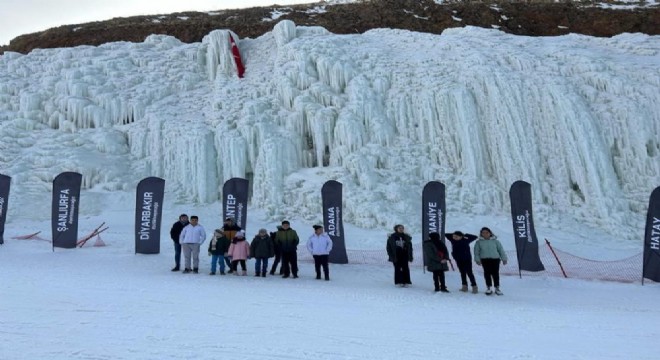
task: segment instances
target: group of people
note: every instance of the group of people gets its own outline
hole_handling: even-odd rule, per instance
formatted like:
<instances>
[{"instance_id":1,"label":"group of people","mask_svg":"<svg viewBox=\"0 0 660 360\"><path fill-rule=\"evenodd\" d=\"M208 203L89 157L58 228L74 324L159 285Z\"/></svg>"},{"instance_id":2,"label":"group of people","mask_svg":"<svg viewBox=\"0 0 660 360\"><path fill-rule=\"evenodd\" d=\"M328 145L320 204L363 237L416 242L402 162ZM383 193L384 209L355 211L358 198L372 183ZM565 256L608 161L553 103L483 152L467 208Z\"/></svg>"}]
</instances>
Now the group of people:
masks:
<instances>
[{"instance_id":1,"label":"group of people","mask_svg":"<svg viewBox=\"0 0 660 360\"><path fill-rule=\"evenodd\" d=\"M260 229L251 242L247 241L243 229L235 223L233 218L226 218L222 227L215 230L209 242L208 253L211 258L211 268L210 275L215 275L219 265L220 275L226 275L225 269L229 267L228 274L239 275L239 265L243 276L247 275L246 259L255 258L254 276L259 277L266 277L267 273L274 276L281 261L279 273L283 278L298 278L297 250L299 239L297 232L290 227L289 221L283 220L275 232L269 232L265 229ZM507 256L501 244L489 228L483 227L478 236L457 231L444 235L452 246L452 255L460 273L462 285L460 291L468 292L468 278L473 293L479 293L472 267L472 258L470 243L476 240L474 247L474 262L482 267L487 288L485 294L490 295L494 294L501 295L499 276L500 263L507 265ZM199 250L206 238L206 233L197 216L191 216L189 221L187 214L182 214L169 231L175 247L175 266L171 271L181 271L181 254L184 258L183 273L199 273ZM393 233L388 236L386 247L389 261L393 263L395 285L405 287L411 284L409 263L413 261L412 237L406 233L403 225L395 225ZM449 270L449 251L437 232L432 232L423 243L424 251L424 264L433 275L435 291L448 293L444 272ZM329 271L328 258L333 245L332 241L321 225L313 225L314 233L309 236L306 246L314 258L316 279L321 279L321 269L325 280L329 280ZM274 257L274 262L269 272L269 259Z\"/></svg>"},{"instance_id":2,"label":"group of people","mask_svg":"<svg viewBox=\"0 0 660 360\"><path fill-rule=\"evenodd\" d=\"M251 242L247 241L243 229L235 223L233 218L226 218L222 227L215 230L209 242L208 253L211 258L211 268L210 275L215 275L219 267L220 275L230 274L239 275L239 265L241 270L240 275L247 275L246 259L255 258L255 277L266 277L268 273L274 276L281 261L279 273L283 278L298 278L297 249L300 241L297 232L290 227L289 221L283 220L275 232L269 232L265 229L260 229ZM187 214L181 214L178 221L173 224L170 233L175 249L175 266L171 271L181 271L181 254L184 258L184 264L183 273L199 273L199 250L206 238L205 228L199 224L197 216L191 216L189 221ZM332 241L321 225L313 225L314 232L307 240L306 247L313 257L315 263L316 279L321 279L321 268L326 281L330 280L329 273L328 258L333 245ZM271 270L268 271L269 259L275 257Z\"/></svg>"},{"instance_id":3,"label":"group of people","mask_svg":"<svg viewBox=\"0 0 660 360\"><path fill-rule=\"evenodd\" d=\"M499 270L500 262L506 266L508 258L500 242L488 227L482 227L479 237L469 234L465 234L460 231L445 235L446 239L452 244L452 254L460 273L462 284L460 291L468 292L468 277L472 288L472 293L478 293L478 287L472 269L472 257L470 249L470 243L477 240L474 246L474 262L483 267L485 280L487 288L485 295L503 294L500 288ZM394 231L388 238L386 247L389 260L394 266L394 279L395 285L403 287L411 285L409 263L413 261L413 248L410 235L406 233L403 225L394 225ZM449 270L449 251L437 232L432 232L423 243L424 251L424 263L433 276L435 291L448 293L444 272Z\"/></svg>"}]
</instances>

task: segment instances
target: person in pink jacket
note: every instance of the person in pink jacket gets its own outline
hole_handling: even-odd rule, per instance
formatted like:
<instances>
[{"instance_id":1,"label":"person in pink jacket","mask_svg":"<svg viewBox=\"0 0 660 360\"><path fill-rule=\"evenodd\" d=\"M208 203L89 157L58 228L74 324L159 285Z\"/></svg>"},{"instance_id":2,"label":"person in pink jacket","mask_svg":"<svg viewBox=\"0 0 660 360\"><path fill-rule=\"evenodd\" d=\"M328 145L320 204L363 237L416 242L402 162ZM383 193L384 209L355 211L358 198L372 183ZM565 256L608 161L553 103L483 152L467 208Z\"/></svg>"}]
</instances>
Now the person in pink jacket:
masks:
<instances>
[{"instance_id":1,"label":"person in pink jacket","mask_svg":"<svg viewBox=\"0 0 660 360\"><path fill-rule=\"evenodd\" d=\"M242 230L237 232L228 250L228 254L232 259L231 265L234 275L238 275L237 269L239 262L241 265L242 273L243 277L247 275L246 262L247 259L250 255L250 247L248 242L245 238L244 232Z\"/></svg>"}]
</instances>

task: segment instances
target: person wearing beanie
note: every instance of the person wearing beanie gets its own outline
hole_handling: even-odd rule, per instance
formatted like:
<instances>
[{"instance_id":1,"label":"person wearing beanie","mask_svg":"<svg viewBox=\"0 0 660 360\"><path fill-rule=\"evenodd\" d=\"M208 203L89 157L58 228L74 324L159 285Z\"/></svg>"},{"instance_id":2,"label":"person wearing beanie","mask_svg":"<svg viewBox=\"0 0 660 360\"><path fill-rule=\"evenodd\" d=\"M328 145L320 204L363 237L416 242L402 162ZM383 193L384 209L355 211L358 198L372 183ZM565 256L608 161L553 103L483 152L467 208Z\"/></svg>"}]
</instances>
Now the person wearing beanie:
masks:
<instances>
[{"instance_id":1,"label":"person wearing beanie","mask_svg":"<svg viewBox=\"0 0 660 360\"><path fill-rule=\"evenodd\" d=\"M394 281L396 286L406 287L412 284L410 277L409 262L413 262L413 253L412 240L411 236L404 232L404 226L399 224L394 226L394 232L388 236L386 247L388 257L388 261L393 263L394 269Z\"/></svg>"},{"instance_id":2,"label":"person wearing beanie","mask_svg":"<svg viewBox=\"0 0 660 360\"><path fill-rule=\"evenodd\" d=\"M184 227L189 224L188 217L186 214L181 214L178 221L173 224L170 233L171 238L174 242L175 254L175 267L170 270L173 271L180 271L181 249L181 245L179 241L179 237Z\"/></svg>"},{"instance_id":3,"label":"person wearing beanie","mask_svg":"<svg viewBox=\"0 0 660 360\"><path fill-rule=\"evenodd\" d=\"M289 278L291 274L293 278L298 278L297 251L297 247L299 243L299 238L296 231L290 227L289 221L284 220L281 224L281 230L278 230L276 234L276 241L282 253L282 266L283 278Z\"/></svg>"},{"instance_id":4,"label":"person wearing beanie","mask_svg":"<svg viewBox=\"0 0 660 360\"><path fill-rule=\"evenodd\" d=\"M429 233L429 238L423 242L423 247L424 263L429 271L432 272L435 290L437 292L449 293L446 285L444 272L448 270L448 262L449 260L448 251L443 241L441 241L440 234L436 232Z\"/></svg>"},{"instance_id":5,"label":"person wearing beanie","mask_svg":"<svg viewBox=\"0 0 660 360\"><path fill-rule=\"evenodd\" d=\"M235 223L233 217L226 217L222 229L224 232L226 237L232 241L235 237L237 232L243 229ZM233 273L233 269L231 266L231 258L228 254L225 259L227 266L230 267L229 273Z\"/></svg>"},{"instance_id":6,"label":"person wearing beanie","mask_svg":"<svg viewBox=\"0 0 660 360\"><path fill-rule=\"evenodd\" d=\"M445 234L446 239L452 244L452 251L451 253L456 263L460 273L462 285L460 291L464 292L468 292L468 277L474 294L478 293L478 289L472 267L472 258L470 246L470 243L477 239L477 236L468 233L464 234L460 231L456 231L451 234Z\"/></svg>"},{"instance_id":7,"label":"person wearing beanie","mask_svg":"<svg viewBox=\"0 0 660 360\"><path fill-rule=\"evenodd\" d=\"M248 243L245 238L244 232L241 230L236 233L236 234L229 247L228 254L232 259L231 265L233 270L234 275L238 275L238 264L240 263L242 271L242 275L247 276L246 261L250 255L250 248Z\"/></svg>"},{"instance_id":8,"label":"person wearing beanie","mask_svg":"<svg viewBox=\"0 0 660 360\"><path fill-rule=\"evenodd\" d=\"M486 295L492 295L493 293L491 286L495 285L495 294L499 295L503 294L500 289L499 272L500 260L505 266L507 263L507 256L501 244L489 228L483 227L480 232L480 236L474 247L474 256L476 264L483 266L485 280L487 287Z\"/></svg>"},{"instance_id":9,"label":"person wearing beanie","mask_svg":"<svg viewBox=\"0 0 660 360\"><path fill-rule=\"evenodd\" d=\"M270 271L270 275L274 275L281 260L281 250L276 239L277 232L281 230L282 229L281 225L277 225L277 231L276 231L274 232L270 232L270 237L273 244L274 250L274 261L272 267ZM280 268L279 275L283 275L283 268L281 265Z\"/></svg>"},{"instance_id":10,"label":"person wearing beanie","mask_svg":"<svg viewBox=\"0 0 660 360\"><path fill-rule=\"evenodd\" d=\"M308 251L312 254L315 263L316 279L321 280L321 268L323 268L324 276L325 281L329 281L329 269L328 260L330 252L332 249L333 243L328 234L323 231L323 226L319 225L313 225L314 233L309 238L306 245Z\"/></svg>"},{"instance_id":11,"label":"person wearing beanie","mask_svg":"<svg viewBox=\"0 0 660 360\"><path fill-rule=\"evenodd\" d=\"M255 258L255 276L265 277L268 269L268 259L274 256L274 248L273 243L266 229L262 228L254 238L250 246L250 250L251 256Z\"/></svg>"},{"instance_id":12,"label":"person wearing beanie","mask_svg":"<svg viewBox=\"0 0 660 360\"><path fill-rule=\"evenodd\" d=\"M220 266L220 274L225 276L225 264L224 255L228 250L230 245L230 241L224 234L223 229L215 229L214 233L209 244L208 255L211 256L211 270L210 275L216 275L216 267L218 263Z\"/></svg>"}]
</instances>

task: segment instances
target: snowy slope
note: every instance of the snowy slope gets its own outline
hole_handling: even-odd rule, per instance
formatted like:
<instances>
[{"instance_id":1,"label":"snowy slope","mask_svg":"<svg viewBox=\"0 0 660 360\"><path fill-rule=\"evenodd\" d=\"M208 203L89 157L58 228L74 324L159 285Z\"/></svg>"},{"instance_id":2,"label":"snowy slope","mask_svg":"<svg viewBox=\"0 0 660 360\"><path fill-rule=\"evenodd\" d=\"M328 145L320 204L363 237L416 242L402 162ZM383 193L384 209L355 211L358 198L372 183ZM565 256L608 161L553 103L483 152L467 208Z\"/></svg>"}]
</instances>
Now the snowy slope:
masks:
<instances>
[{"instance_id":1,"label":"snowy slope","mask_svg":"<svg viewBox=\"0 0 660 360\"><path fill-rule=\"evenodd\" d=\"M150 175L165 177L168 202L184 204L209 204L219 200L222 182L237 175L252 180L252 207L274 221L286 217L320 220L320 188L324 180L335 179L344 184L345 221L359 227L385 231L396 223L406 223L413 232L419 230L421 188L429 180L439 180L447 184L449 216L480 216L506 218L508 211L508 187L519 178L533 184L537 226L557 230L568 226L581 238L612 243L626 237L638 245L649 193L660 181L660 90L660 37L629 33L609 39L573 35L543 38L520 37L472 27L445 31L441 36L383 29L359 35L334 35L321 28L299 27L286 20L261 38L237 40L247 69L245 79L237 79L225 29L212 32L201 43L184 44L168 36L151 36L143 43L112 43L96 47L38 50L26 55L7 53L0 58L0 171L13 177L9 225L29 219L48 221L50 181L61 171L81 171L88 196L81 201L81 214L98 215L113 196L131 197L138 180Z\"/></svg>"}]
</instances>

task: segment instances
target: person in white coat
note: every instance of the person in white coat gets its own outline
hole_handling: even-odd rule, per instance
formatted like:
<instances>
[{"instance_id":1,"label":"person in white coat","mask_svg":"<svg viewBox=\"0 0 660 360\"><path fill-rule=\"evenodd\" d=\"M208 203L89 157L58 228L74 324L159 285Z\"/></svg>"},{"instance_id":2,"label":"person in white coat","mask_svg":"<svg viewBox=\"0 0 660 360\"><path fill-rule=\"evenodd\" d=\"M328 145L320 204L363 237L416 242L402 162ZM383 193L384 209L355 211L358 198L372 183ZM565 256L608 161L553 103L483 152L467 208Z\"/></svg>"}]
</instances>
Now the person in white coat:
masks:
<instances>
[{"instance_id":1,"label":"person in white coat","mask_svg":"<svg viewBox=\"0 0 660 360\"><path fill-rule=\"evenodd\" d=\"M204 227L198 223L198 216L190 216L190 222L182 231L180 235L179 241L181 245L185 263L185 268L182 273L191 273L189 272L198 273L199 271L199 259L200 245L204 242L206 235ZM192 258L192 270L191 267L191 256Z\"/></svg>"},{"instance_id":2,"label":"person in white coat","mask_svg":"<svg viewBox=\"0 0 660 360\"><path fill-rule=\"evenodd\" d=\"M329 254L332 249L333 243L328 234L323 231L323 226L319 225L313 225L314 233L309 238L307 242L307 248L314 258L316 275L316 279L321 279L321 268L322 266L325 277L325 281L329 281L329 271L328 260Z\"/></svg>"}]
</instances>

